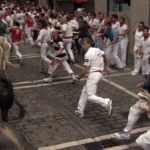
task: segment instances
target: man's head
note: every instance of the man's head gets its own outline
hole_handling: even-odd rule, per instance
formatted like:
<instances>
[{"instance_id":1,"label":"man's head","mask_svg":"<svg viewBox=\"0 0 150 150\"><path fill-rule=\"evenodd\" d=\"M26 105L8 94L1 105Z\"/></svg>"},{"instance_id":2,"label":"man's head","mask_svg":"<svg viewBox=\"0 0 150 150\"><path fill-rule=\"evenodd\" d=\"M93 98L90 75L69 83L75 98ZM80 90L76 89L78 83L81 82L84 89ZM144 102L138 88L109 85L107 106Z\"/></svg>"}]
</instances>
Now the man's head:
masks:
<instances>
[{"instance_id":1,"label":"man's head","mask_svg":"<svg viewBox=\"0 0 150 150\"><path fill-rule=\"evenodd\" d=\"M14 21L14 26L20 27L20 23L18 21Z\"/></svg>"},{"instance_id":2,"label":"man's head","mask_svg":"<svg viewBox=\"0 0 150 150\"><path fill-rule=\"evenodd\" d=\"M99 19L104 19L104 14L101 12L98 13Z\"/></svg>"},{"instance_id":3,"label":"man's head","mask_svg":"<svg viewBox=\"0 0 150 150\"><path fill-rule=\"evenodd\" d=\"M81 42L81 46L83 50L87 51L91 46L92 48L93 42L90 38L84 38Z\"/></svg>"},{"instance_id":4,"label":"man's head","mask_svg":"<svg viewBox=\"0 0 150 150\"><path fill-rule=\"evenodd\" d=\"M144 29L145 25L143 21L140 21L138 25L139 32L140 31L142 31Z\"/></svg>"},{"instance_id":5,"label":"man's head","mask_svg":"<svg viewBox=\"0 0 150 150\"><path fill-rule=\"evenodd\" d=\"M144 27L143 34L144 38L146 38L146 40L149 36L149 28L148 27Z\"/></svg>"},{"instance_id":6,"label":"man's head","mask_svg":"<svg viewBox=\"0 0 150 150\"><path fill-rule=\"evenodd\" d=\"M67 18L66 17L62 17L60 20L60 23L63 24L67 23Z\"/></svg>"},{"instance_id":7,"label":"man's head","mask_svg":"<svg viewBox=\"0 0 150 150\"><path fill-rule=\"evenodd\" d=\"M115 22L118 20L118 15L116 14L112 14L111 18L112 16L112 21Z\"/></svg>"},{"instance_id":8,"label":"man's head","mask_svg":"<svg viewBox=\"0 0 150 150\"><path fill-rule=\"evenodd\" d=\"M110 29L111 27L111 22L107 22L106 25L105 23L106 29Z\"/></svg>"}]
</instances>

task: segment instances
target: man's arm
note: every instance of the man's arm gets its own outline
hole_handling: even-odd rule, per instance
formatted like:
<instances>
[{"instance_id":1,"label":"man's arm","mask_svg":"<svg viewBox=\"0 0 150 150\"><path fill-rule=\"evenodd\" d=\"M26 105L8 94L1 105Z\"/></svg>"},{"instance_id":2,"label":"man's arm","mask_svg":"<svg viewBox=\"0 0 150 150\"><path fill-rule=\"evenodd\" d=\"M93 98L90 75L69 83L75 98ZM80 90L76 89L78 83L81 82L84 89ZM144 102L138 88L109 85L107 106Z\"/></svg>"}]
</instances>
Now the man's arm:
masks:
<instances>
[{"instance_id":1,"label":"man's arm","mask_svg":"<svg viewBox=\"0 0 150 150\"><path fill-rule=\"evenodd\" d=\"M142 103L140 103L139 108L143 110L144 110L144 111L149 113L150 111L150 105L148 103L144 102Z\"/></svg>"},{"instance_id":2,"label":"man's arm","mask_svg":"<svg viewBox=\"0 0 150 150\"><path fill-rule=\"evenodd\" d=\"M109 63L110 65L109 60L109 59L107 55L105 54L103 55L104 63L104 70L108 75L112 72L111 71L109 67Z\"/></svg>"},{"instance_id":3,"label":"man's arm","mask_svg":"<svg viewBox=\"0 0 150 150\"><path fill-rule=\"evenodd\" d=\"M78 79L80 79L84 77L85 77L86 74L88 74L89 70L90 67L85 65L84 66L82 73L78 76Z\"/></svg>"}]
</instances>

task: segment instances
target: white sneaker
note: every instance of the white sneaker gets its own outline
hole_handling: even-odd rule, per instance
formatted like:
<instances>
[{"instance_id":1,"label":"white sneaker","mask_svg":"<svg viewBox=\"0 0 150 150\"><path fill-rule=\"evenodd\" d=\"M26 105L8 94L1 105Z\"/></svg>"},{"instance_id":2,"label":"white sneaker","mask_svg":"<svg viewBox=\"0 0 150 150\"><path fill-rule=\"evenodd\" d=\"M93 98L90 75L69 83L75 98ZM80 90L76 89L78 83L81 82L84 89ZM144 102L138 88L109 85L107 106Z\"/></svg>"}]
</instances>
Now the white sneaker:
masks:
<instances>
[{"instance_id":1,"label":"white sneaker","mask_svg":"<svg viewBox=\"0 0 150 150\"><path fill-rule=\"evenodd\" d=\"M44 82L51 83L52 82L52 78L47 78L43 79Z\"/></svg>"},{"instance_id":2,"label":"white sneaker","mask_svg":"<svg viewBox=\"0 0 150 150\"><path fill-rule=\"evenodd\" d=\"M108 103L106 108L108 112L108 116L111 116L112 114L112 100L108 99L107 98L108 102Z\"/></svg>"},{"instance_id":3,"label":"white sneaker","mask_svg":"<svg viewBox=\"0 0 150 150\"><path fill-rule=\"evenodd\" d=\"M76 114L79 118L83 118L84 117L84 113L82 113L78 110L75 110L75 116Z\"/></svg>"},{"instance_id":4,"label":"white sneaker","mask_svg":"<svg viewBox=\"0 0 150 150\"><path fill-rule=\"evenodd\" d=\"M73 73L71 76L73 81L77 80L76 79L76 77Z\"/></svg>"},{"instance_id":5,"label":"white sneaker","mask_svg":"<svg viewBox=\"0 0 150 150\"><path fill-rule=\"evenodd\" d=\"M124 132L119 132L114 134L115 138L121 140L130 140L131 136L129 133L122 131Z\"/></svg>"}]
</instances>

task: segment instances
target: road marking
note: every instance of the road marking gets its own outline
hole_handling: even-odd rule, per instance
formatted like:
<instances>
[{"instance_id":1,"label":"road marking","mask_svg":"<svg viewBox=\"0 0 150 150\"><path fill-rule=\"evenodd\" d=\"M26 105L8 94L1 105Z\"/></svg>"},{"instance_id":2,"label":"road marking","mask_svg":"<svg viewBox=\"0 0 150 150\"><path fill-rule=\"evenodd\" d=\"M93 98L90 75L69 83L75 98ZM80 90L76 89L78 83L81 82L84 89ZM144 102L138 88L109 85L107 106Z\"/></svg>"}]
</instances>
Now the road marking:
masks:
<instances>
[{"instance_id":1,"label":"road marking","mask_svg":"<svg viewBox=\"0 0 150 150\"><path fill-rule=\"evenodd\" d=\"M17 82L13 83L13 85L17 85L26 84L31 84L36 83L43 82L43 80L33 80L35 81L31 81ZM64 76L66 77L53 78L53 81L64 79L68 79L72 77L70 76Z\"/></svg>"},{"instance_id":2,"label":"road marking","mask_svg":"<svg viewBox=\"0 0 150 150\"><path fill-rule=\"evenodd\" d=\"M133 143L121 145L122 146L116 146L111 148L103 149L104 150L126 150L130 148L133 148L138 146L134 141Z\"/></svg>"},{"instance_id":3,"label":"road marking","mask_svg":"<svg viewBox=\"0 0 150 150\"><path fill-rule=\"evenodd\" d=\"M38 55L31 55L29 56L23 56L23 60L24 59L36 58L40 58L42 56ZM15 60L19 58L17 57L14 57L10 58L10 60Z\"/></svg>"},{"instance_id":4,"label":"road marking","mask_svg":"<svg viewBox=\"0 0 150 150\"><path fill-rule=\"evenodd\" d=\"M46 83L34 85L25 85L25 84L31 84L38 83L43 81L44 82L43 80L37 80L33 81L29 81L19 82L13 83L13 85L20 85L24 84L24 85L25 86L18 86L17 88L17 86L13 88L16 90L24 89L35 88L47 86L55 85L67 83L72 83L72 80L62 81L54 82L50 83ZM121 73L119 74L111 75L111 77L115 77L125 75L130 73ZM55 81L63 79L69 79L69 76L65 76L67 77L54 78L53 80ZM87 79L85 78L80 81L84 81ZM108 76L103 76L106 77ZM107 79L106 80L108 83Z\"/></svg>"},{"instance_id":5,"label":"road marking","mask_svg":"<svg viewBox=\"0 0 150 150\"><path fill-rule=\"evenodd\" d=\"M14 90L26 89L33 88L43 87L48 86L62 84L67 83L71 83L74 81L70 80L66 80L68 81L63 81L48 83L46 83L34 85L22 86L18 87L14 87ZM87 79L83 79L80 81L84 81Z\"/></svg>"},{"instance_id":6,"label":"road marking","mask_svg":"<svg viewBox=\"0 0 150 150\"><path fill-rule=\"evenodd\" d=\"M31 54L27 54L23 55L23 59L25 57L36 56L40 56L40 54L38 53L33 53ZM10 60L11 59L19 58L17 56L13 55L14 56L10 56Z\"/></svg>"},{"instance_id":7,"label":"road marking","mask_svg":"<svg viewBox=\"0 0 150 150\"><path fill-rule=\"evenodd\" d=\"M114 132L113 134L105 135L93 138L89 138L76 141L68 142L56 145L46 147L42 147L38 149L41 150L58 150L60 149L72 147L86 144L95 142L99 142L103 140L106 140L111 138L115 138L114 136ZM144 132L150 129L150 127L142 127L144 128L140 128L132 130L131 134L135 134L139 133ZM121 150L123 149L119 149L117 150ZM114 150L113 148L112 150Z\"/></svg>"}]
</instances>

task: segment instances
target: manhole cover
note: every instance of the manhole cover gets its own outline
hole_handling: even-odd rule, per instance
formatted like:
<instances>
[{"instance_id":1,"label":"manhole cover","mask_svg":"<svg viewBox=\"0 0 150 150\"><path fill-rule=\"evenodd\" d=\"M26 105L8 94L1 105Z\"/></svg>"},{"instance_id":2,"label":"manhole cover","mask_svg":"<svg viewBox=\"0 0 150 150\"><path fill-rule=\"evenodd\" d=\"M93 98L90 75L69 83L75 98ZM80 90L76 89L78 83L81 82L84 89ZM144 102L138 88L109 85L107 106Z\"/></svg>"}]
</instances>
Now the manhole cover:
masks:
<instances>
[{"instance_id":1,"label":"manhole cover","mask_svg":"<svg viewBox=\"0 0 150 150\"><path fill-rule=\"evenodd\" d=\"M108 139L106 140L102 140L101 142L97 142L86 144L84 145L87 150L103 150L105 148L109 148L113 147L118 146L121 144L113 139Z\"/></svg>"}]
</instances>

